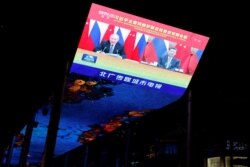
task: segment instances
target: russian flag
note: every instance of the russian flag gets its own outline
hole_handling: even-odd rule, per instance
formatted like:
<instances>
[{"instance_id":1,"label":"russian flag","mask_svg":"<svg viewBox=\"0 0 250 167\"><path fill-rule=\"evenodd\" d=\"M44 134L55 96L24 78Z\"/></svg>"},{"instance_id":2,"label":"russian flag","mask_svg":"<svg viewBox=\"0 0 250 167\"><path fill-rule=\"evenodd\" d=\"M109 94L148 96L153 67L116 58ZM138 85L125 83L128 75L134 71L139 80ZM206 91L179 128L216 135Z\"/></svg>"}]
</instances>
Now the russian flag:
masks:
<instances>
[{"instance_id":1,"label":"russian flag","mask_svg":"<svg viewBox=\"0 0 250 167\"><path fill-rule=\"evenodd\" d=\"M90 32L89 38L87 40L86 45L86 49L88 50L92 50L99 45L100 41L101 34L100 29L98 25L97 21L95 21L93 26Z\"/></svg>"},{"instance_id":2,"label":"russian flag","mask_svg":"<svg viewBox=\"0 0 250 167\"><path fill-rule=\"evenodd\" d=\"M146 44L146 39L144 34L142 34L142 37L141 35L140 39L137 44L136 49L138 50L138 54L140 58L144 55L143 54Z\"/></svg>"},{"instance_id":3,"label":"russian flag","mask_svg":"<svg viewBox=\"0 0 250 167\"><path fill-rule=\"evenodd\" d=\"M198 49L196 53L198 61L200 61L201 57L203 53L203 51Z\"/></svg>"},{"instance_id":4,"label":"russian flag","mask_svg":"<svg viewBox=\"0 0 250 167\"><path fill-rule=\"evenodd\" d=\"M145 35L141 33L137 33L136 36L136 40L135 42L136 46L133 52L131 59L138 61L141 61L142 59L143 54L145 49L146 44L146 40Z\"/></svg>"},{"instance_id":5,"label":"russian flag","mask_svg":"<svg viewBox=\"0 0 250 167\"><path fill-rule=\"evenodd\" d=\"M118 42L122 45L124 45L124 41L122 33L120 28L118 29L116 34L120 35L119 36L119 41Z\"/></svg>"},{"instance_id":6,"label":"russian flag","mask_svg":"<svg viewBox=\"0 0 250 167\"><path fill-rule=\"evenodd\" d=\"M156 60L158 60L158 58L163 56L163 54L167 51L167 47L165 41L163 39L159 38L154 38L152 42L154 47L154 49L156 53Z\"/></svg>"},{"instance_id":7,"label":"russian flag","mask_svg":"<svg viewBox=\"0 0 250 167\"><path fill-rule=\"evenodd\" d=\"M170 43L162 39L158 38L155 37L150 43L150 41L146 44L142 58L142 60L150 64L153 64L158 61L158 57L159 58L164 55L164 54L167 50L169 44L167 43ZM150 38L152 37L147 37Z\"/></svg>"},{"instance_id":8,"label":"russian flag","mask_svg":"<svg viewBox=\"0 0 250 167\"><path fill-rule=\"evenodd\" d=\"M130 31L130 30L123 28L119 27L118 29L116 28L117 29L117 33L120 37L119 41L118 42L122 45L124 46L125 44L125 40L126 42L128 35L129 37Z\"/></svg>"}]
</instances>

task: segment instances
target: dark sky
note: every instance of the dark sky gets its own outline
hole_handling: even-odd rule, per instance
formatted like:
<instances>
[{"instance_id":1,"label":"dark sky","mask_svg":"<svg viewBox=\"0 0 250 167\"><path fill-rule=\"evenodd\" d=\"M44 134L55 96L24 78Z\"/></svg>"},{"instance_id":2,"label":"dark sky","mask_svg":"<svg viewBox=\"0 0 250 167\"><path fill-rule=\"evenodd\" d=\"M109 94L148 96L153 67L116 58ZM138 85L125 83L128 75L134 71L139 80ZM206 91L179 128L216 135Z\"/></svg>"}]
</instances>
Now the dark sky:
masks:
<instances>
[{"instance_id":1,"label":"dark sky","mask_svg":"<svg viewBox=\"0 0 250 167\"><path fill-rule=\"evenodd\" d=\"M1 53L2 62L1 69L1 79L3 95L3 106L7 108L1 111L1 117L5 120L10 120L6 126L15 127L15 124L22 123L23 119L27 119L33 111L43 103L55 88L60 88L60 84L62 80L65 59L71 59L75 52L81 33L91 2L95 2L101 5L108 6L129 13L143 17L210 37L208 45L204 52L203 56L190 85L193 95L194 118L198 123L205 124L222 124L218 118L223 118L223 128L233 123L236 128L247 125L247 111L249 111L249 73L249 27L247 23L247 10L244 9L245 4L224 4L222 6L205 2L200 3L187 1L183 4L174 1L161 3L163 1L145 2L136 0L104 1L69 1L52 4L48 1L39 1L26 3L20 2L12 4L1 5L1 17L1 37L2 42Z\"/></svg>"}]
</instances>

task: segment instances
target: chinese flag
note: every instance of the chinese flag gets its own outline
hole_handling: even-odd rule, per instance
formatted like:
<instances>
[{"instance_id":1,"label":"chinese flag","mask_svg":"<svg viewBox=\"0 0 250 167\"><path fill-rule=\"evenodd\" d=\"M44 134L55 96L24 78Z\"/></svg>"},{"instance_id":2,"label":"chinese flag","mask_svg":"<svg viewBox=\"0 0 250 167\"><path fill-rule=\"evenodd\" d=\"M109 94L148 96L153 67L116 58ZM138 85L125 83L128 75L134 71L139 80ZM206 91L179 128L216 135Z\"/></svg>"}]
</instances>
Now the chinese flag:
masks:
<instances>
[{"instance_id":1,"label":"chinese flag","mask_svg":"<svg viewBox=\"0 0 250 167\"><path fill-rule=\"evenodd\" d=\"M188 74L193 75L198 64L199 60L198 61L198 56L195 54L191 54L190 52L189 56L188 54L184 60L183 58L184 62L182 62L181 68L182 68L184 73Z\"/></svg>"},{"instance_id":2,"label":"chinese flag","mask_svg":"<svg viewBox=\"0 0 250 167\"><path fill-rule=\"evenodd\" d=\"M145 47L145 49L143 55L142 60L150 64L151 63L157 62L158 58L157 60L157 56L153 42L149 42Z\"/></svg>"},{"instance_id":3,"label":"chinese flag","mask_svg":"<svg viewBox=\"0 0 250 167\"><path fill-rule=\"evenodd\" d=\"M139 51L138 47L136 47L133 52L130 58L131 59L133 60L140 61L139 52Z\"/></svg>"},{"instance_id":4,"label":"chinese flag","mask_svg":"<svg viewBox=\"0 0 250 167\"><path fill-rule=\"evenodd\" d=\"M132 59L132 53L133 55L135 41L136 33L133 31L131 31L126 39L124 43L124 47L126 55L128 59Z\"/></svg>"},{"instance_id":5,"label":"chinese flag","mask_svg":"<svg viewBox=\"0 0 250 167\"><path fill-rule=\"evenodd\" d=\"M190 57L190 60L188 66L188 74L193 75L198 64L198 58L196 54L192 54Z\"/></svg>"},{"instance_id":6,"label":"chinese flag","mask_svg":"<svg viewBox=\"0 0 250 167\"><path fill-rule=\"evenodd\" d=\"M190 46L185 45L181 44L178 44L175 46L177 50L176 56L175 57L179 59L180 59L181 63L181 70L182 68L184 73L188 73L188 69L190 58Z\"/></svg>"},{"instance_id":7,"label":"chinese flag","mask_svg":"<svg viewBox=\"0 0 250 167\"><path fill-rule=\"evenodd\" d=\"M109 25L102 39L102 41L105 40L109 40L110 36L110 35L114 33L114 25Z\"/></svg>"},{"instance_id":8,"label":"chinese flag","mask_svg":"<svg viewBox=\"0 0 250 167\"><path fill-rule=\"evenodd\" d=\"M131 58L132 60L141 61L141 58L143 54L146 44L146 41L144 33L140 38L140 39L137 44L134 50ZM138 33L137 34L138 36Z\"/></svg>"},{"instance_id":9,"label":"chinese flag","mask_svg":"<svg viewBox=\"0 0 250 167\"><path fill-rule=\"evenodd\" d=\"M86 43L89 37L88 33L89 35L89 29L90 19L88 18L86 22L83 30L82 35L80 39L80 41L78 47L78 48L85 49L86 49L86 45L88 45Z\"/></svg>"}]
</instances>

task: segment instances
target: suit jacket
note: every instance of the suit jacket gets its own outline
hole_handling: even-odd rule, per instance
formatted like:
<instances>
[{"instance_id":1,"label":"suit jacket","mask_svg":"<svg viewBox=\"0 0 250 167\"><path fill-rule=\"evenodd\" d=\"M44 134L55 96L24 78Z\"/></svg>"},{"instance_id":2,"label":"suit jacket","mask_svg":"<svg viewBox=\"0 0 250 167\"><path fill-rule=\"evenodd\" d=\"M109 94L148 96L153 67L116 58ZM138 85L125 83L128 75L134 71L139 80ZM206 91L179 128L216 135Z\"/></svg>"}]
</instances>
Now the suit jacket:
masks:
<instances>
[{"instance_id":1,"label":"suit jacket","mask_svg":"<svg viewBox=\"0 0 250 167\"><path fill-rule=\"evenodd\" d=\"M117 42L115 46L114 45L113 54L117 54L121 56L123 59L126 58L126 54L125 53L124 48L121 44ZM107 53L109 53L110 47L110 41L103 41L99 46L94 49L94 51L101 51Z\"/></svg>"},{"instance_id":2,"label":"suit jacket","mask_svg":"<svg viewBox=\"0 0 250 167\"><path fill-rule=\"evenodd\" d=\"M181 63L179 59L174 57L172 59L170 63L168 68L166 67L168 59L168 56L164 56L160 58L159 58L157 66L163 68L165 68L171 70L180 69L180 63Z\"/></svg>"}]
</instances>

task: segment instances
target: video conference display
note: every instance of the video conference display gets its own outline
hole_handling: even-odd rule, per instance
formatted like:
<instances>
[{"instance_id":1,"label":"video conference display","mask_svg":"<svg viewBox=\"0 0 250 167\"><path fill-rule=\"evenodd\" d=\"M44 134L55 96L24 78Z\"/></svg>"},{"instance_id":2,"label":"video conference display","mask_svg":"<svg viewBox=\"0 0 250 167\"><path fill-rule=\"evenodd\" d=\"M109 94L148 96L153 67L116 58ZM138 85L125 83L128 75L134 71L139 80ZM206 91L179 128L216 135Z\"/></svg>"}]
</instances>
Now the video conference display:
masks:
<instances>
[{"instance_id":1,"label":"video conference display","mask_svg":"<svg viewBox=\"0 0 250 167\"><path fill-rule=\"evenodd\" d=\"M208 37L160 23L139 17L92 3L75 56L70 72L113 81L156 90L161 92L174 94L180 96L184 93L191 79L209 39ZM112 41L115 45L114 48L110 49Z\"/></svg>"},{"instance_id":2,"label":"video conference display","mask_svg":"<svg viewBox=\"0 0 250 167\"><path fill-rule=\"evenodd\" d=\"M124 124L127 124L149 113L155 109L159 109L176 101L182 96L187 88L200 60L209 39L208 37L150 20L96 4L92 4L83 29L70 70L64 95L64 103L60 126L63 129L75 129L76 135L69 140L74 139L81 143L85 143L105 134L111 132ZM58 146L59 150L63 148Z\"/></svg>"},{"instance_id":3,"label":"video conference display","mask_svg":"<svg viewBox=\"0 0 250 167\"><path fill-rule=\"evenodd\" d=\"M107 132L111 132L122 125L146 115L151 111L168 105L178 100L184 94L197 67L209 39L208 37L147 19L93 3L91 7L71 66L64 100L65 104L63 113L67 113L67 119L72 115L74 126L71 122L71 127L75 126L76 130L81 125L82 134L77 138L81 144L90 141ZM73 117L76 112L77 116Z\"/></svg>"},{"instance_id":4,"label":"video conference display","mask_svg":"<svg viewBox=\"0 0 250 167\"><path fill-rule=\"evenodd\" d=\"M81 37L79 37L79 43L70 68L65 87L60 123L57 135L57 139L55 151L55 155L59 155L91 141L115 130L124 124L128 124L132 121L136 120L146 115L155 109L159 109L176 101L182 97L186 90L201 58L209 39L208 37L130 14L107 7L96 4L92 4L83 29ZM34 129L31 145L30 152L31 157L35 160L40 160L43 153L43 149L37 150L38 146L42 147L46 146L44 142L48 126L49 118L45 112L49 109L40 109L44 112L38 112L36 117L39 121L38 127Z\"/></svg>"},{"instance_id":5,"label":"video conference display","mask_svg":"<svg viewBox=\"0 0 250 167\"><path fill-rule=\"evenodd\" d=\"M99 136L101 131L110 132L122 125L147 114L155 109L159 109L176 101L184 94L197 67L209 39L208 37L164 24L93 3L90 8L78 46L70 70L65 102L74 105L66 106L65 112L74 113L78 113L77 120L82 124L89 128L79 137L81 142L92 140L90 136L94 137Z\"/></svg>"}]
</instances>

